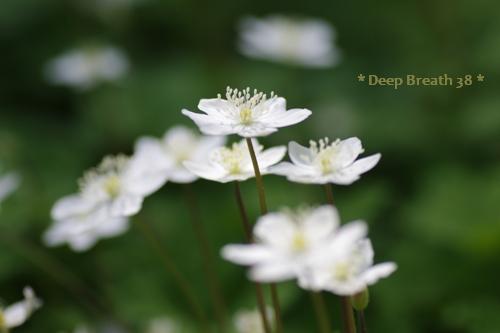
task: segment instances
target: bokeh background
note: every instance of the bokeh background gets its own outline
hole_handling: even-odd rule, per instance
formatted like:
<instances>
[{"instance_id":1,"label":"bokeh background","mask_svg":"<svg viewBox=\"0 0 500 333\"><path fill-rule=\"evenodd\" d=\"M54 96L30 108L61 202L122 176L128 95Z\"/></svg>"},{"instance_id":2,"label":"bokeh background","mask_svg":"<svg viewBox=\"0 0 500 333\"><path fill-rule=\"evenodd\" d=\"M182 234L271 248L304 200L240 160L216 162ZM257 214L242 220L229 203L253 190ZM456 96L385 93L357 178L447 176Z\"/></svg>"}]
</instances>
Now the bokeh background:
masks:
<instances>
[{"instance_id":1,"label":"bokeh background","mask_svg":"<svg viewBox=\"0 0 500 333\"><path fill-rule=\"evenodd\" d=\"M498 286L500 243L500 103L498 76L500 72L500 6L494 1L338 1L296 2L288 1L216 2L142 0L114 10L100 10L97 1L3 0L0 5L1 68L0 83L0 159L5 169L20 171L24 180L19 190L3 204L0 216L0 295L6 304L19 299L23 285L32 285L46 304L18 332L70 332L79 322L97 326L126 321L132 332L142 332L150 319L166 315L184 324L187 332L194 332L194 318L172 280L144 240L135 224L139 219L149 222L182 271L188 276L208 314L212 311L181 185L170 184L148 199L126 235L103 241L86 253L75 253L64 247L49 249L42 246L41 235L50 223L50 208L57 198L77 190L76 180L107 153L131 153L135 138L145 134L158 136L175 124L193 125L180 111L183 107L195 109L199 99L224 92L226 85L272 90L286 98L290 107L306 106L315 112L309 120L264 139L266 145L284 144L293 139L304 144L311 138L359 136L368 153L382 152L381 164L352 186L333 188L343 221L361 218L368 221L377 261L394 260L400 265L397 272L371 289L372 299L367 315L370 332L440 332L479 333L500 332L500 290ZM335 26L343 61L330 69L310 69L249 59L237 53L237 22L245 15L262 16L277 13L323 18ZM200 181L193 184L214 251L229 311L254 307L253 287L246 281L243 269L222 261L217 254L222 245L243 239L231 186ZM110 43L126 51L132 66L123 80L82 92L48 84L44 76L44 65L55 56L86 43ZM405 88L369 87L356 81L358 73L398 76L407 74L434 75L485 74L486 81L461 90L450 87ZM316 328L309 296L291 282L280 285L286 332L313 332ZM277 176L265 177L270 208L325 202L321 187L292 184ZM254 181L243 183L244 198L253 219L259 214ZM334 325L339 328L338 301L332 296L327 300ZM96 303L104 303L114 316L101 309Z\"/></svg>"}]
</instances>

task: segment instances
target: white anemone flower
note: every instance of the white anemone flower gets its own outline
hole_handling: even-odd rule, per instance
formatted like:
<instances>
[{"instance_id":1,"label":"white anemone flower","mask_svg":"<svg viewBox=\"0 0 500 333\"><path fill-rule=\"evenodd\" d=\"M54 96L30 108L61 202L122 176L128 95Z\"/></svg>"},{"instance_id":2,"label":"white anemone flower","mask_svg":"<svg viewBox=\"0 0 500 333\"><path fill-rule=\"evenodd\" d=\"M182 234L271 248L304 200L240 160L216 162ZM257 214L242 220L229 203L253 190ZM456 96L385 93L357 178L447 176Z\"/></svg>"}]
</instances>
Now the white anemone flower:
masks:
<instances>
[{"instance_id":1,"label":"white anemone flower","mask_svg":"<svg viewBox=\"0 0 500 333\"><path fill-rule=\"evenodd\" d=\"M102 82L111 81L115 81L123 77L127 72L129 68L129 62L126 56L120 49L110 46L105 46L101 47L91 47L71 50L49 62L46 67L46 77L52 84L65 85L82 90L87 90Z\"/></svg>"},{"instance_id":2,"label":"white anemone flower","mask_svg":"<svg viewBox=\"0 0 500 333\"><path fill-rule=\"evenodd\" d=\"M22 325L32 314L36 310L41 307L42 303L35 295L34 291L29 287L25 287L23 291L24 296L24 300L20 301L9 306L4 309L0 309L0 331L2 332Z\"/></svg>"},{"instance_id":3,"label":"white anemone flower","mask_svg":"<svg viewBox=\"0 0 500 333\"><path fill-rule=\"evenodd\" d=\"M252 310L240 310L235 314L234 319L234 324L237 333L265 333L264 324L263 326L262 318L258 309ZM274 326L274 313L271 307L266 307L267 317L272 322L272 326Z\"/></svg>"},{"instance_id":4,"label":"white anemone flower","mask_svg":"<svg viewBox=\"0 0 500 333\"><path fill-rule=\"evenodd\" d=\"M207 160L209 153L215 148L225 144L225 137L200 136L190 129L183 126L176 126L167 131L161 139L157 139L152 137L143 137L138 140L135 146L136 154L147 154L153 160L151 164L152 168L156 168L158 173L165 174L169 181L176 183L189 183L194 181L199 178L182 164L186 161L201 162Z\"/></svg>"},{"instance_id":5,"label":"white anemone flower","mask_svg":"<svg viewBox=\"0 0 500 333\"><path fill-rule=\"evenodd\" d=\"M129 220L125 217L111 217L105 207L100 207L98 202L87 200L78 194L74 194L63 198L56 202L51 213L54 223L44 234L44 243L49 246L57 246L67 243L72 250L78 252L86 251L93 247L100 239L114 237L122 234L128 230L129 226Z\"/></svg>"},{"instance_id":6,"label":"white anemone flower","mask_svg":"<svg viewBox=\"0 0 500 333\"><path fill-rule=\"evenodd\" d=\"M179 333L180 329L177 323L171 319L167 317L157 317L159 318L152 319L149 324L146 332L149 333Z\"/></svg>"},{"instance_id":7,"label":"white anemone flower","mask_svg":"<svg viewBox=\"0 0 500 333\"><path fill-rule=\"evenodd\" d=\"M297 65L306 67L321 68L330 67L338 63L340 57L338 49L334 44L335 32L333 28L328 22L318 19L306 19L302 20L276 15L261 19L255 18L247 18L242 20L240 27L240 39L239 46L241 53L249 57Z\"/></svg>"},{"instance_id":8,"label":"white anemone flower","mask_svg":"<svg viewBox=\"0 0 500 333\"><path fill-rule=\"evenodd\" d=\"M337 211L333 206L326 205L314 209L310 209L294 213L286 211L270 213L259 218L254 228L255 243L242 245L227 245L222 250L223 258L237 264L251 266L249 277L254 281L265 282L279 282L298 277L303 270L307 269L311 260L318 255L318 250L330 241L339 224L339 219Z\"/></svg>"},{"instance_id":9,"label":"white anemone flower","mask_svg":"<svg viewBox=\"0 0 500 333\"><path fill-rule=\"evenodd\" d=\"M149 154L140 152L129 158L123 155L111 156L105 157L99 166L86 173L80 183L82 197L90 202L98 202L101 206L106 206L111 217L122 217L134 215L140 211L144 198L156 191L167 182L167 176L164 174L157 173L151 165L154 160Z\"/></svg>"},{"instance_id":10,"label":"white anemone flower","mask_svg":"<svg viewBox=\"0 0 500 333\"><path fill-rule=\"evenodd\" d=\"M196 113L186 110L182 110L182 113L192 119L203 133L209 135L223 135L236 134L243 137L253 137L266 136L278 130L278 128L294 125L304 120L311 115L311 111L304 109L291 109L287 111L286 106L286 100L271 93L269 97L265 94L256 90L252 94L249 88L243 90L233 89L228 86L224 100L219 93L218 98L210 99L201 99L197 107L204 113Z\"/></svg>"},{"instance_id":11,"label":"white anemone flower","mask_svg":"<svg viewBox=\"0 0 500 333\"><path fill-rule=\"evenodd\" d=\"M16 173L12 172L1 176L0 179L0 203L16 190L19 186L21 179L19 175Z\"/></svg>"},{"instance_id":12,"label":"white anemone flower","mask_svg":"<svg viewBox=\"0 0 500 333\"><path fill-rule=\"evenodd\" d=\"M332 241L330 246L325 248L324 255L316 258L316 262L306 271L299 277L299 285L304 288L308 289L325 290L341 296L351 296L363 291L366 287L374 284L382 278L387 277L393 273L397 267L395 263L389 262L373 265L374 252L370 240L365 238L353 242L352 239L346 241L346 235L339 234Z\"/></svg>"},{"instance_id":13,"label":"white anemone flower","mask_svg":"<svg viewBox=\"0 0 500 333\"><path fill-rule=\"evenodd\" d=\"M323 184L332 183L342 185L347 185L351 184L360 178L360 175L372 169L380 160L382 154L375 154L357 160L358 156L364 152L361 142L358 138L354 137L344 140L338 140L331 142L326 138L318 142L310 141L310 147L304 147L293 141L289 143L289 155L292 162L283 162L272 168L271 173L279 175L286 176L290 181L302 183L319 184Z\"/></svg>"},{"instance_id":14,"label":"white anemone flower","mask_svg":"<svg viewBox=\"0 0 500 333\"><path fill-rule=\"evenodd\" d=\"M220 147L212 150L207 160L198 162L194 161L185 161L184 166L194 174L201 178L218 182L225 183L233 181L243 181L255 176L251 157L247 146L246 139L239 142L235 142L229 147ZM262 175L267 174L270 167L281 161L286 153L286 146L279 146L263 150L265 149L261 146L256 139L252 139L252 141L259 166Z\"/></svg>"}]
</instances>

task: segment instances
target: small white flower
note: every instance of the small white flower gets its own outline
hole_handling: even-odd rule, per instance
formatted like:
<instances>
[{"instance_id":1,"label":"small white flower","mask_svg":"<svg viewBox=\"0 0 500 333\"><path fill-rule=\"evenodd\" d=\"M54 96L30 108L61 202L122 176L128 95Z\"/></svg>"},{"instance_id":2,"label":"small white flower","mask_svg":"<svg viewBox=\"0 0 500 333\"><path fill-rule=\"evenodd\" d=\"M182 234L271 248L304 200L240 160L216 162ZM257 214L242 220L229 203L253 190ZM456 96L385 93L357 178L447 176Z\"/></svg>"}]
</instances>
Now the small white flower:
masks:
<instances>
[{"instance_id":1,"label":"small white flower","mask_svg":"<svg viewBox=\"0 0 500 333\"><path fill-rule=\"evenodd\" d=\"M180 332L179 327L173 320L167 317L160 317L152 320L150 322L148 326L147 333L178 333Z\"/></svg>"},{"instance_id":2,"label":"small white flower","mask_svg":"<svg viewBox=\"0 0 500 333\"><path fill-rule=\"evenodd\" d=\"M30 287L25 287L23 291L24 296L24 300L18 302L11 305L4 309L0 309L0 331L6 330L20 326L30 317L32 313L42 305L41 301L36 297L33 291Z\"/></svg>"},{"instance_id":3,"label":"small white flower","mask_svg":"<svg viewBox=\"0 0 500 333\"><path fill-rule=\"evenodd\" d=\"M54 223L44 234L44 241L47 246L56 246L67 243L72 250L79 252L85 251L91 248L102 238L108 238L117 236L127 231L129 227L129 222L127 217L111 217L106 207L100 207L98 202L87 200L77 194L65 197L56 202L51 213Z\"/></svg>"},{"instance_id":4,"label":"small white flower","mask_svg":"<svg viewBox=\"0 0 500 333\"><path fill-rule=\"evenodd\" d=\"M19 187L21 177L16 173L7 173L9 174L2 175L0 178L0 203L11 194Z\"/></svg>"},{"instance_id":5,"label":"small white flower","mask_svg":"<svg viewBox=\"0 0 500 333\"><path fill-rule=\"evenodd\" d=\"M373 265L373 249L370 240L365 238L354 241L352 237L348 239L349 235L339 233L332 241L330 246L325 248L324 255L316 258L316 262L312 264L309 271L303 271L301 276L299 276L299 285L305 289L326 290L341 296L351 296L364 290L367 286L375 284L379 279L387 277L395 271L397 267L395 263L389 262Z\"/></svg>"},{"instance_id":6,"label":"small white flower","mask_svg":"<svg viewBox=\"0 0 500 333\"><path fill-rule=\"evenodd\" d=\"M287 211L272 213L260 217L254 228L255 244L237 245L227 245L222 250L222 255L225 259L237 264L251 266L250 279L261 282L278 282L298 277L304 269L308 267L310 261L326 243L330 241L332 236L339 224L339 219L336 209L328 205L317 208L296 213Z\"/></svg>"},{"instance_id":7,"label":"small white flower","mask_svg":"<svg viewBox=\"0 0 500 333\"><path fill-rule=\"evenodd\" d=\"M348 185L359 179L360 175L372 169L378 162L381 156L380 154L376 154L356 160L360 154L364 152L361 142L358 138L353 137L345 140L337 140L330 143L327 138L318 142L310 141L309 148L300 145L293 141L289 143L289 155L292 162L283 162L272 168L271 173L285 176L291 181L302 183L324 184L329 183L333 183L343 185Z\"/></svg>"},{"instance_id":8,"label":"small white flower","mask_svg":"<svg viewBox=\"0 0 500 333\"><path fill-rule=\"evenodd\" d=\"M252 58L267 59L272 61L295 64L296 65L321 68L332 66L339 62L339 53L334 44L335 33L332 26L328 23L322 20L317 19L299 20L282 16L271 16L263 19L249 18L242 20L240 31L240 51L245 55Z\"/></svg>"},{"instance_id":9,"label":"small white flower","mask_svg":"<svg viewBox=\"0 0 500 333\"><path fill-rule=\"evenodd\" d=\"M241 310L236 313L234 317L234 323L237 333L264 333L265 331L264 327L260 313L257 308L253 310ZM273 322L274 313L271 307L266 307L267 317Z\"/></svg>"},{"instance_id":10,"label":"small white flower","mask_svg":"<svg viewBox=\"0 0 500 333\"><path fill-rule=\"evenodd\" d=\"M185 161L184 166L194 174L201 178L224 183L235 181L243 181L255 176L251 158L245 138L239 142L233 143L231 147L220 147L213 150L206 161ZM286 147L282 146L275 147L264 150L256 139L252 139L255 152L261 174L267 174L269 167L276 164L283 158L286 153Z\"/></svg>"},{"instance_id":11,"label":"small white flower","mask_svg":"<svg viewBox=\"0 0 500 333\"><path fill-rule=\"evenodd\" d=\"M194 181L199 178L183 165L183 161L201 162L206 161L210 152L215 148L225 144L225 137L208 137L198 135L188 128L181 126L176 126L167 131L162 139L158 139L150 137L143 137L138 140L135 147L136 154L146 154L150 156L151 160L151 167L157 169L157 172L165 174L169 181L176 183L189 183Z\"/></svg>"},{"instance_id":12,"label":"small white flower","mask_svg":"<svg viewBox=\"0 0 500 333\"><path fill-rule=\"evenodd\" d=\"M148 154L140 152L129 158L123 155L111 156L104 158L100 165L96 168L86 173L81 181L81 195L86 201L99 203L103 206L108 206L110 217L119 217L135 215L141 209L144 197L150 195L164 185L167 180L167 176L156 172L152 165L152 157Z\"/></svg>"},{"instance_id":13,"label":"small white flower","mask_svg":"<svg viewBox=\"0 0 500 333\"><path fill-rule=\"evenodd\" d=\"M202 132L208 135L222 135L237 134L243 137L252 137L265 136L275 132L279 128L296 124L306 119L312 112L306 109L293 109L286 111L286 99L274 95L268 96L256 90L252 94L249 88L241 91L228 87L226 93L225 100L219 94L218 98L200 100L198 107L203 113L196 113L186 110L182 110L182 113L190 118L195 122Z\"/></svg>"},{"instance_id":14,"label":"small white flower","mask_svg":"<svg viewBox=\"0 0 500 333\"><path fill-rule=\"evenodd\" d=\"M65 85L73 87L82 90L86 90L91 88L102 82L109 81L116 81L125 75L129 67L128 59L122 51L112 46L106 46L104 47L92 47L72 50L50 61L46 67L46 75L48 80L54 84Z\"/></svg>"}]
</instances>

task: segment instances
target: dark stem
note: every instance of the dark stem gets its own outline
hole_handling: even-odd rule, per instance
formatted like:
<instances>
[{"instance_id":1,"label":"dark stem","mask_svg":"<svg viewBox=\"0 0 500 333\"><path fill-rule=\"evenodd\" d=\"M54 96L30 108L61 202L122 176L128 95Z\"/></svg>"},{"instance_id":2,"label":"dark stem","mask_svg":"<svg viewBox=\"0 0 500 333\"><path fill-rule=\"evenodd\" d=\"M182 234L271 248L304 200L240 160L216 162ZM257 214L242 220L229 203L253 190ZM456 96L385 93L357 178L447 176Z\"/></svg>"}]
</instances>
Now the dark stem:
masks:
<instances>
[{"instance_id":1,"label":"dark stem","mask_svg":"<svg viewBox=\"0 0 500 333\"><path fill-rule=\"evenodd\" d=\"M240 214L246 240L249 244L253 241L252 228L250 224L244 203L242 197L239 182L235 182L235 195ZM264 329L265 333L270 333L272 332L265 304L264 296L261 284L256 282L255 285L256 296L258 309L261 316L262 322Z\"/></svg>"},{"instance_id":2,"label":"dark stem","mask_svg":"<svg viewBox=\"0 0 500 333\"><path fill-rule=\"evenodd\" d=\"M203 266L208 282L208 286L220 331L225 333L226 329L226 308L223 295L222 294L220 282L217 277L214 259L212 254L213 250L208 238L207 234L200 216L200 210L193 190L191 184L186 184L183 186L189 213L190 211L192 225L198 242L200 253L203 259Z\"/></svg>"},{"instance_id":3,"label":"dark stem","mask_svg":"<svg viewBox=\"0 0 500 333\"><path fill-rule=\"evenodd\" d=\"M154 250L159 257L167 273L172 276L180 291L183 295L186 302L191 308L194 314L198 319L205 332L209 332L207 319L205 314L196 299L195 293L192 289L189 283L183 275L177 268L175 264L172 260L166 248L162 246L149 225L144 221L136 221L143 236L150 246L152 250Z\"/></svg>"},{"instance_id":4,"label":"dark stem","mask_svg":"<svg viewBox=\"0 0 500 333\"><path fill-rule=\"evenodd\" d=\"M265 215L268 212L264 186L263 181L255 152L251 138L246 138L247 145L249 150L256 179L257 188L259 196L259 200L261 215ZM281 308L279 303L279 299L277 289L275 284L271 284L270 286L275 317L276 323L276 333L283 333L283 326L281 316Z\"/></svg>"},{"instance_id":5,"label":"dark stem","mask_svg":"<svg viewBox=\"0 0 500 333\"><path fill-rule=\"evenodd\" d=\"M323 333L331 333L331 327L326 308L323 296L322 296L321 292L311 291L310 293L313 303L315 310L316 319L318 323L320 332Z\"/></svg>"},{"instance_id":6,"label":"dark stem","mask_svg":"<svg viewBox=\"0 0 500 333\"><path fill-rule=\"evenodd\" d=\"M349 333L356 333L356 328L353 311L350 300L349 296L341 296L341 304L343 323L344 332ZM334 202L332 186L329 182L325 186L326 195L328 203L333 206Z\"/></svg>"},{"instance_id":7,"label":"dark stem","mask_svg":"<svg viewBox=\"0 0 500 333\"><path fill-rule=\"evenodd\" d=\"M367 333L367 327L366 322L365 315L363 310L357 312L359 327L360 325L360 333Z\"/></svg>"}]
</instances>

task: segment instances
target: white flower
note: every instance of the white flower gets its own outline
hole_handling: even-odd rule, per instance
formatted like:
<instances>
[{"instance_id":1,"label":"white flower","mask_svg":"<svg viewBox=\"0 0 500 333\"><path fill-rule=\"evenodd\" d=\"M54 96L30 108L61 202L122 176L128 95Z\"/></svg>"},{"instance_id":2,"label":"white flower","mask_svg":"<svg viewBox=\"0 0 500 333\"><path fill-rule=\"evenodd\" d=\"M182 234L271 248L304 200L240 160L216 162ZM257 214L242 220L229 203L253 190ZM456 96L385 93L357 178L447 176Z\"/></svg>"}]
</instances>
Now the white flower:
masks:
<instances>
[{"instance_id":1,"label":"white flower","mask_svg":"<svg viewBox=\"0 0 500 333\"><path fill-rule=\"evenodd\" d=\"M359 179L360 175L372 169L378 162L381 156L380 154L376 154L356 160L359 155L364 152L361 142L358 138L353 137L345 140L337 140L330 143L327 138L318 142L311 141L309 148L300 145L293 141L289 143L289 155L292 162L283 162L272 168L271 173L285 176L291 181L302 183L309 183L320 184L333 183L343 185L348 185Z\"/></svg>"},{"instance_id":2,"label":"white flower","mask_svg":"<svg viewBox=\"0 0 500 333\"><path fill-rule=\"evenodd\" d=\"M249 18L242 20L240 31L240 51L246 56L274 61L294 64L309 67L314 67L321 68L333 66L339 61L339 53L333 42L335 37L335 33L332 26L328 23L320 19L299 20L281 16L271 16L263 19Z\"/></svg>"},{"instance_id":3,"label":"white flower","mask_svg":"<svg viewBox=\"0 0 500 333\"><path fill-rule=\"evenodd\" d=\"M110 217L119 217L135 215L141 209L144 197L150 195L164 185L167 180L166 175L157 173L152 166L152 157L148 154L139 152L130 158L123 155L111 156L104 158L100 165L96 168L86 173L81 181L81 195L86 201L99 203L103 206L108 206Z\"/></svg>"},{"instance_id":4,"label":"white flower","mask_svg":"<svg viewBox=\"0 0 500 333\"><path fill-rule=\"evenodd\" d=\"M297 277L309 265L309 261L317 255L318 250L328 242L339 225L339 219L336 209L328 205L314 209L306 210L295 214L287 211L266 214L259 219L254 228L255 244L225 246L222 250L222 255L225 259L237 264L251 266L250 275L251 280L263 282L279 282Z\"/></svg>"},{"instance_id":5,"label":"white flower","mask_svg":"<svg viewBox=\"0 0 500 333\"><path fill-rule=\"evenodd\" d=\"M179 333L179 327L174 321L167 317L160 317L154 319L150 321L147 331L147 333Z\"/></svg>"},{"instance_id":6,"label":"white flower","mask_svg":"<svg viewBox=\"0 0 500 333\"><path fill-rule=\"evenodd\" d=\"M207 160L198 162L192 161L185 161L184 166L194 174L202 178L223 183L234 181L243 181L255 176L251 158L245 139L237 143L233 143L232 147L222 147L212 150ZM256 139L252 139L255 152L261 174L267 174L269 167L276 164L283 158L286 153L286 147L282 146L275 147L264 150Z\"/></svg>"},{"instance_id":7,"label":"white flower","mask_svg":"<svg viewBox=\"0 0 500 333\"><path fill-rule=\"evenodd\" d=\"M98 202L87 200L77 194L65 197L56 202L51 213L54 223L44 234L44 241L47 246L55 246L67 243L72 250L79 252L85 251L91 248L102 238L108 238L120 235L128 230L129 226L128 218L124 217L111 217L106 207L100 207Z\"/></svg>"},{"instance_id":8,"label":"white flower","mask_svg":"<svg viewBox=\"0 0 500 333\"><path fill-rule=\"evenodd\" d=\"M316 262L312 264L309 271L303 271L303 273L299 278L299 283L302 287L307 289L326 290L341 296L351 296L364 290L367 286L375 284L379 279L387 277L395 271L397 267L395 263L389 262L373 265L373 249L370 240L364 238L353 242L354 238L348 239L349 235L338 234L332 241L330 246L326 248L323 256L316 258Z\"/></svg>"},{"instance_id":9,"label":"white flower","mask_svg":"<svg viewBox=\"0 0 500 333\"><path fill-rule=\"evenodd\" d=\"M33 312L41 306L41 302L35 295L33 291L30 287L25 287L23 291L24 296L24 300L18 302L11 305L4 309L0 309L0 331L8 330L8 329L17 327L21 325L30 317Z\"/></svg>"},{"instance_id":10,"label":"white flower","mask_svg":"<svg viewBox=\"0 0 500 333\"><path fill-rule=\"evenodd\" d=\"M200 100L198 107L203 113L196 113L186 110L182 110L182 113L190 118L195 122L202 132L208 135L222 135L237 134L243 137L252 137L265 136L275 132L279 128L296 124L307 118L312 112L306 109L292 109L287 111L286 106L286 100L271 93L270 97L262 93L255 90L252 95L249 88L241 91L234 89L228 87L226 93L225 100L219 94L218 98Z\"/></svg>"},{"instance_id":11,"label":"white flower","mask_svg":"<svg viewBox=\"0 0 500 333\"><path fill-rule=\"evenodd\" d=\"M195 134L192 130L182 126L176 126L167 131L162 139L158 139L150 137L143 137L138 140L135 147L136 154L142 154L149 155L151 159L151 167L157 169L157 172L165 174L169 181L177 183L189 183L195 181L198 177L186 168L183 164L184 161L201 162L207 160L209 154L213 149L222 145L226 142L224 137L206 137Z\"/></svg>"},{"instance_id":12,"label":"white flower","mask_svg":"<svg viewBox=\"0 0 500 333\"><path fill-rule=\"evenodd\" d=\"M46 67L46 75L48 80L54 84L67 85L82 90L90 89L99 83L107 81L114 81L119 79L125 75L129 67L129 63L124 53L120 50L111 46L103 47L92 47L72 50L50 61Z\"/></svg>"},{"instance_id":13,"label":"white flower","mask_svg":"<svg viewBox=\"0 0 500 333\"><path fill-rule=\"evenodd\" d=\"M0 203L19 187L20 181L20 176L16 173L9 173L0 177Z\"/></svg>"},{"instance_id":14,"label":"white flower","mask_svg":"<svg viewBox=\"0 0 500 333\"><path fill-rule=\"evenodd\" d=\"M264 333L265 331L260 312L256 309L252 310L241 310L236 313L234 317L234 324L236 328L236 333ZM274 312L270 307L266 307L267 317L273 322Z\"/></svg>"}]
</instances>

